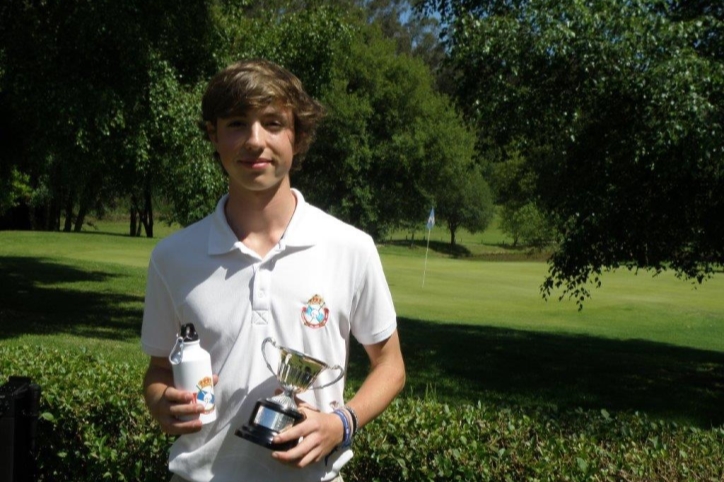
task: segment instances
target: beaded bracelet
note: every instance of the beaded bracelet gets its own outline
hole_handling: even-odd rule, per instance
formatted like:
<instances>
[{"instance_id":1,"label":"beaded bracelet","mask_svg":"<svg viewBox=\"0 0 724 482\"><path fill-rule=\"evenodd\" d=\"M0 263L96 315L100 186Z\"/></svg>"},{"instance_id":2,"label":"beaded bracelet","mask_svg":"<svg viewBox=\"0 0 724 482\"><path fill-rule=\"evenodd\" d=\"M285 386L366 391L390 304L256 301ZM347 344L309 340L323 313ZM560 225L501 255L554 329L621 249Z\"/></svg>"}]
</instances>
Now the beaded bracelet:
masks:
<instances>
[{"instance_id":1,"label":"beaded bracelet","mask_svg":"<svg viewBox=\"0 0 724 482\"><path fill-rule=\"evenodd\" d=\"M344 437L340 447L344 448L349 447L352 442L352 438L349 421L348 422L347 416L343 413L341 409L335 409L333 412L340 418L343 424L344 432Z\"/></svg>"},{"instance_id":2,"label":"beaded bracelet","mask_svg":"<svg viewBox=\"0 0 724 482\"><path fill-rule=\"evenodd\" d=\"M356 413L348 404L343 407L347 410L351 417L352 421L352 437L353 439L357 432L359 427L358 422L358 418Z\"/></svg>"}]
</instances>

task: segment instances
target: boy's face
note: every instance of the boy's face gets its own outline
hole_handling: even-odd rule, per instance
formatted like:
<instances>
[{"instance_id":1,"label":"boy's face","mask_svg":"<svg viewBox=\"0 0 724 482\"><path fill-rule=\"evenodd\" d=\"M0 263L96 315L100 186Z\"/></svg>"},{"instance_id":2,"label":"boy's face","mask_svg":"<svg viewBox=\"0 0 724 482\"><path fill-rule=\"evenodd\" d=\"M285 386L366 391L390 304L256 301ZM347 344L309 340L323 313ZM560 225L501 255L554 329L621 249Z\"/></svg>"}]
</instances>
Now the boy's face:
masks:
<instances>
[{"instance_id":1,"label":"boy's face","mask_svg":"<svg viewBox=\"0 0 724 482\"><path fill-rule=\"evenodd\" d=\"M207 124L209 136L229 177L230 189L240 189L244 191L264 191L275 187L282 181L288 181L288 176L295 153L294 123L291 109L275 104L251 110L241 115L218 119L215 126Z\"/></svg>"}]
</instances>

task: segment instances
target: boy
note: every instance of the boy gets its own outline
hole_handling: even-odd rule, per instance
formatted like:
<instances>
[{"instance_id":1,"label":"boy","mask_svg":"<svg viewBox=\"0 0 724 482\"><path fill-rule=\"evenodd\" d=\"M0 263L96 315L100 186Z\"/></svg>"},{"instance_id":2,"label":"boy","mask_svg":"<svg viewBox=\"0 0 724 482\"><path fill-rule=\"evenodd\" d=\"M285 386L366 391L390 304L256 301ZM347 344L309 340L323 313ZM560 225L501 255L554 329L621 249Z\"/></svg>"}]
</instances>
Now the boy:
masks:
<instances>
[{"instance_id":1,"label":"boy","mask_svg":"<svg viewBox=\"0 0 724 482\"><path fill-rule=\"evenodd\" d=\"M150 412L166 433L181 435L172 447L169 465L176 481L315 481L335 479L334 461L347 459L352 428L364 426L384 410L403 387L405 375L392 300L372 238L306 203L301 193L291 188L289 174L309 147L324 109L304 91L301 82L288 71L264 59L236 63L219 72L210 82L202 101L203 127L228 178L229 189L213 214L160 242L150 258L141 345L151 359L144 381L144 396ZM298 446L283 452L271 451L234 435L235 430L247 423L256 401L273 395L280 386L267 368L260 349L264 339L272 336L278 343L333 365L347 365L350 334L365 347L372 368L360 389L346 404L343 398L343 380L323 389L301 393L299 406L306 419L275 437L275 444L300 439ZM175 390L168 357L182 324L193 323L205 349L211 353L213 372L219 376L215 388L217 420L202 427L200 420L180 421L179 416L200 413L204 406L192 403L194 394ZM311 308L318 309L314 317L307 316Z\"/></svg>"}]
</instances>

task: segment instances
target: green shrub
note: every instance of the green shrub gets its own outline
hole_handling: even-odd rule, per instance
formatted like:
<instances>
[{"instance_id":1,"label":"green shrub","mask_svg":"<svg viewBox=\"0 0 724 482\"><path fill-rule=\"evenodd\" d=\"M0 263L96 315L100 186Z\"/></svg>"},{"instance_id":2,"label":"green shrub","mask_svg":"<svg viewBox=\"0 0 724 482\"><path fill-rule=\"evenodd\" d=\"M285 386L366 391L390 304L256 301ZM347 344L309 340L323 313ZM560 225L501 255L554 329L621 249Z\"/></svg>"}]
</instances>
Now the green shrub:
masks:
<instances>
[{"instance_id":1,"label":"green shrub","mask_svg":"<svg viewBox=\"0 0 724 482\"><path fill-rule=\"evenodd\" d=\"M652 419L642 414L584 410L560 411L550 407L526 407L483 404L452 406L435 401L404 398L397 399L382 416L359 433L354 448L356 455L345 470L346 481L619 481L681 480L724 481L724 428L705 430ZM147 414L140 392L144 367L113 363L84 351L67 353L52 349L25 347L0 347L0 382L10 375L29 375L42 389L38 442L39 481L62 480L82 481L115 480L163 481L168 479L166 464L172 438L161 433Z\"/></svg>"},{"instance_id":2,"label":"green shrub","mask_svg":"<svg viewBox=\"0 0 724 482\"><path fill-rule=\"evenodd\" d=\"M357 458L353 459L347 479L354 481L621 481L681 480L724 481L724 428L704 430L651 419L639 413L623 413L613 416L606 411L576 410L562 413L551 407L506 407L478 404L452 407L438 402L400 398L375 422L364 429L356 443Z\"/></svg>"},{"instance_id":3,"label":"green shrub","mask_svg":"<svg viewBox=\"0 0 724 482\"><path fill-rule=\"evenodd\" d=\"M37 438L39 481L67 480L72 481L163 481L168 480L167 457L172 440L160 432L147 413L141 393L142 378L145 367L108 362L103 357L83 351L67 352L37 347L23 346L19 347L0 347L0 382L4 383L10 375L30 376L41 388L41 418L38 424Z\"/></svg>"}]
</instances>

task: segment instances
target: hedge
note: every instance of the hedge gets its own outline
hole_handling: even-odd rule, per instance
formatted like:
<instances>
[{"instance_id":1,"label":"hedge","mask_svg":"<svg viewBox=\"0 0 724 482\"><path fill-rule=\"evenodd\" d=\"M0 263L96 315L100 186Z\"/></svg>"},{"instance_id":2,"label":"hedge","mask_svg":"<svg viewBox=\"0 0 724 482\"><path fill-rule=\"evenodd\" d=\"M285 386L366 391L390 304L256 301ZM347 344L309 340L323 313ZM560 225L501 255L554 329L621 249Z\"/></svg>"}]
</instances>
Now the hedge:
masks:
<instances>
[{"instance_id":1,"label":"hedge","mask_svg":"<svg viewBox=\"0 0 724 482\"><path fill-rule=\"evenodd\" d=\"M640 413L609 413L604 410L557 410L551 407L528 407L485 404L452 406L435 401L401 396L382 416L359 433L354 446L356 455L345 470L345 481L628 481L675 480L724 481L724 427L703 429L650 418ZM12 375L29 376L42 387L41 416L38 426L38 481L62 480L85 481L111 480L168 481L166 462L172 438L161 433L148 415L140 393L144 366L109 362L100 355L81 350L70 353L42 347L0 347L0 383Z\"/></svg>"}]
</instances>

